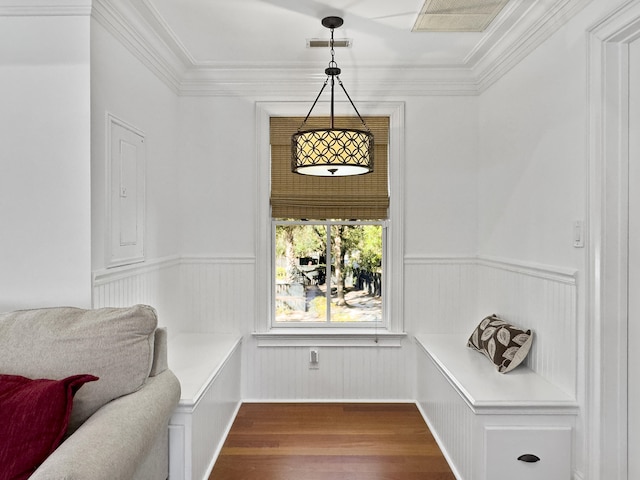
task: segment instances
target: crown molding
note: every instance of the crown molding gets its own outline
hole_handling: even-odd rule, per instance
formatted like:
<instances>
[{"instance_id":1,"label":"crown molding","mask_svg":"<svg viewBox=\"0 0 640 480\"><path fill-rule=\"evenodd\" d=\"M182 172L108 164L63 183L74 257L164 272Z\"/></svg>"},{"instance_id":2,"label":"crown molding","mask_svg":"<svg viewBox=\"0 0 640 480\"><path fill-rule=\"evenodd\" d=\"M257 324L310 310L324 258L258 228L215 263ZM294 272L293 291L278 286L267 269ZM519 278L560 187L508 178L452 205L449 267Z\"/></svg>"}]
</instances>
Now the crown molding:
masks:
<instances>
[{"instance_id":1,"label":"crown molding","mask_svg":"<svg viewBox=\"0 0 640 480\"><path fill-rule=\"evenodd\" d=\"M60 1L50 0L0 0L0 16L87 16L91 14L91 0L64 0Z\"/></svg>"},{"instance_id":2,"label":"crown molding","mask_svg":"<svg viewBox=\"0 0 640 480\"><path fill-rule=\"evenodd\" d=\"M474 62L472 69L478 84L478 93L485 91L553 34L578 12L593 0L545 0L537 2L527 9L529 14L536 21L521 22L506 31L498 42L494 42L491 48L480 56L476 54L468 60ZM526 6L527 2L521 2L520 8Z\"/></svg>"},{"instance_id":3,"label":"crown molding","mask_svg":"<svg viewBox=\"0 0 640 480\"><path fill-rule=\"evenodd\" d=\"M155 7L147 0L133 0L132 3L138 5L138 10L165 45L167 45L184 66L193 67L198 65L197 61L191 54Z\"/></svg>"},{"instance_id":4,"label":"crown molding","mask_svg":"<svg viewBox=\"0 0 640 480\"><path fill-rule=\"evenodd\" d=\"M511 0L505 7L497 19L489 25L482 38L463 60L464 64L471 67L476 65L486 56L491 54L495 47L513 28L513 24L504 21L505 18L519 18L522 23L523 17L534 3L527 0Z\"/></svg>"},{"instance_id":5,"label":"crown molding","mask_svg":"<svg viewBox=\"0 0 640 480\"><path fill-rule=\"evenodd\" d=\"M299 99L306 100L311 95L317 94L326 78L318 73L318 69L294 68L253 67L255 68L201 68L188 70L182 80L180 94L184 96L234 96L249 95L264 98L280 98L284 95L293 100ZM410 67L393 69L393 75L389 75L390 69L385 67L358 67L357 78L342 78L346 88L357 93L360 98L373 97L441 95L475 95L477 91L476 81L469 75L468 69L460 68L420 68Z\"/></svg>"},{"instance_id":6,"label":"crown molding","mask_svg":"<svg viewBox=\"0 0 640 480\"><path fill-rule=\"evenodd\" d=\"M324 79L319 77L316 69L306 65L252 65L240 64L226 65L196 61L149 0L94 0L93 16L162 81L180 96L257 96L265 99L286 96L293 99L315 93ZM496 22L483 41L471 52L462 65L396 65L392 66L370 65L357 65L358 79L344 82L360 96L373 97L444 95L478 95L488 88L554 33L591 0L517 0L504 12L504 16L528 14L525 19L508 28L504 22Z\"/></svg>"},{"instance_id":7,"label":"crown molding","mask_svg":"<svg viewBox=\"0 0 640 480\"><path fill-rule=\"evenodd\" d=\"M181 79L186 69L184 62L174 54L173 50L169 48L133 6L134 2L118 2L110 0L93 0L92 17L117 39L128 50L135 56L175 93L179 93Z\"/></svg>"}]
</instances>

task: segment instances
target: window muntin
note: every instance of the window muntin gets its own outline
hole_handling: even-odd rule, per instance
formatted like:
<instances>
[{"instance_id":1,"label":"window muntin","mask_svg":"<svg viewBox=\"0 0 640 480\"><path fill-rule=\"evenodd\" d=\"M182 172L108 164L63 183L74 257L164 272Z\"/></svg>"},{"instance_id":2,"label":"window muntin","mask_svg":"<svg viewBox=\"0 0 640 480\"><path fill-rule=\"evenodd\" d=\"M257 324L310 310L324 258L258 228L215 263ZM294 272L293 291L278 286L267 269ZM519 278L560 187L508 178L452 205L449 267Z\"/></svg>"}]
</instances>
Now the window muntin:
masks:
<instances>
[{"instance_id":1,"label":"window muntin","mask_svg":"<svg viewBox=\"0 0 640 480\"><path fill-rule=\"evenodd\" d=\"M386 240L386 222L378 221L283 221L273 220L274 265L273 272L273 325L278 327L289 326L358 326L379 326L384 324L383 286Z\"/></svg>"}]
</instances>

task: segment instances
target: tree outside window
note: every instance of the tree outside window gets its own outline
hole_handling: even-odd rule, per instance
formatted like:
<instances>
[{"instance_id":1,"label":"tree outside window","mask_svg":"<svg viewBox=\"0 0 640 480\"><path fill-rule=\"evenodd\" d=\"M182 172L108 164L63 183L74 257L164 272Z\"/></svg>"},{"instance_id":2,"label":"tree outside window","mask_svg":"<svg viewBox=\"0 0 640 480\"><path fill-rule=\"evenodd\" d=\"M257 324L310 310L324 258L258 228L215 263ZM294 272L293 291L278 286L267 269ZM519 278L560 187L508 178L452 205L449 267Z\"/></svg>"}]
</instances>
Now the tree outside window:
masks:
<instances>
[{"instance_id":1,"label":"tree outside window","mask_svg":"<svg viewBox=\"0 0 640 480\"><path fill-rule=\"evenodd\" d=\"M384 229L383 222L333 221L274 221L275 247L275 323L290 323L295 322L337 324L377 324L382 322Z\"/></svg>"}]
</instances>

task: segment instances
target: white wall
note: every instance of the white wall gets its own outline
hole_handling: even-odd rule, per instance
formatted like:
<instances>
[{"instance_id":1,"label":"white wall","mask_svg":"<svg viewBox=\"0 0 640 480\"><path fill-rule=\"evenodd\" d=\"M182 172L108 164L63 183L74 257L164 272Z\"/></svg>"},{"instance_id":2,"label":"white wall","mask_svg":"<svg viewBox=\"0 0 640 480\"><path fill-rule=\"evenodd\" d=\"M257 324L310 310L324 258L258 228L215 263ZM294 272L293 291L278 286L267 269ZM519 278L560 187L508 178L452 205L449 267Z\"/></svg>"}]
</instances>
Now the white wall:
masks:
<instances>
[{"instance_id":1,"label":"white wall","mask_svg":"<svg viewBox=\"0 0 640 480\"><path fill-rule=\"evenodd\" d=\"M406 99L405 220L405 256L428 255L469 255L475 253L477 244L477 131L478 97L456 96L446 97L412 97Z\"/></svg>"},{"instance_id":2,"label":"white wall","mask_svg":"<svg viewBox=\"0 0 640 480\"><path fill-rule=\"evenodd\" d=\"M65 304L83 307L91 306L90 204L89 19L88 15L60 16L18 16L0 17L0 189L0 216L2 223L0 238L0 311Z\"/></svg>"},{"instance_id":3,"label":"white wall","mask_svg":"<svg viewBox=\"0 0 640 480\"><path fill-rule=\"evenodd\" d=\"M162 82L94 19L91 23L91 129L92 151L92 264L95 271L105 267L105 241L107 233L105 196L106 192L106 113L111 114L144 133L146 146L146 202L145 259L152 260L177 254L179 250L180 227L179 208L180 202L179 173L185 168L183 164L185 154L178 149L179 97Z\"/></svg>"},{"instance_id":4,"label":"white wall","mask_svg":"<svg viewBox=\"0 0 640 480\"><path fill-rule=\"evenodd\" d=\"M240 97L182 97L180 101L180 191L182 195L180 217L180 251L187 255L246 256L255 256L256 200L256 174L255 105L253 100Z\"/></svg>"},{"instance_id":5,"label":"white wall","mask_svg":"<svg viewBox=\"0 0 640 480\"><path fill-rule=\"evenodd\" d=\"M478 254L559 266L583 266L584 249L577 250L572 247L572 229L574 220L585 221L586 153L586 48L584 26L567 26L537 49L480 97L478 209Z\"/></svg>"},{"instance_id":6,"label":"white wall","mask_svg":"<svg viewBox=\"0 0 640 480\"><path fill-rule=\"evenodd\" d=\"M182 204L182 251L191 254L213 253L231 255L254 255L256 184L255 102L260 99L240 97L183 97L181 101L181 135L183 147L181 180ZM450 97L414 97L400 99L406 102L405 162L406 254L471 254L476 249L477 97L454 96ZM291 101L290 97L281 97L282 102Z\"/></svg>"}]
</instances>

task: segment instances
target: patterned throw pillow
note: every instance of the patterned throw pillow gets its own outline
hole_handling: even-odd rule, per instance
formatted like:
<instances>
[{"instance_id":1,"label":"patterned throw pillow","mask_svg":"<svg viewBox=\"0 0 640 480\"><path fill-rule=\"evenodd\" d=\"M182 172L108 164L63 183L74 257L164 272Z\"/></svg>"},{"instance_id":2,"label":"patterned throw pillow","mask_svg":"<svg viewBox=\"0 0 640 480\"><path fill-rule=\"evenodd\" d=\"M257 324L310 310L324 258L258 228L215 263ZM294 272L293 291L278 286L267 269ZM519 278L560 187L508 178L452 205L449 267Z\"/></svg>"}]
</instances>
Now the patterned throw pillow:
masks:
<instances>
[{"instance_id":1,"label":"patterned throw pillow","mask_svg":"<svg viewBox=\"0 0 640 480\"><path fill-rule=\"evenodd\" d=\"M533 339L533 334L531 330L522 330L506 322L495 315L491 315L482 320L469 339L467 346L482 353L493 362L500 373L506 373L512 370L525 359L531 347Z\"/></svg>"}]
</instances>

